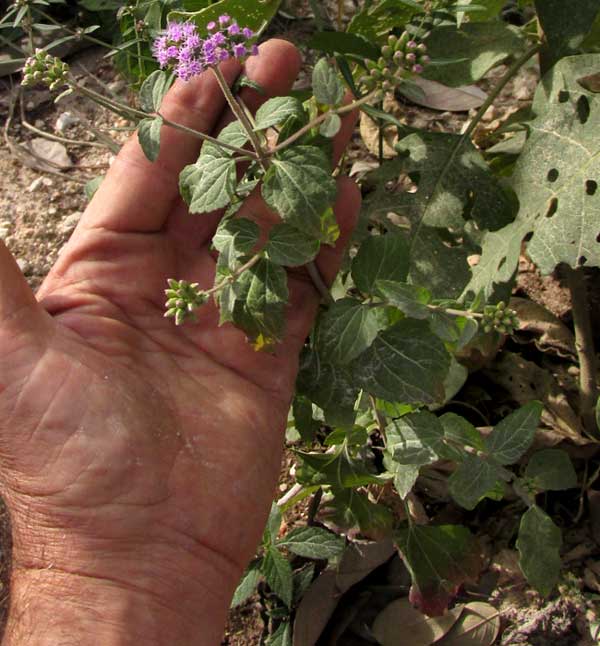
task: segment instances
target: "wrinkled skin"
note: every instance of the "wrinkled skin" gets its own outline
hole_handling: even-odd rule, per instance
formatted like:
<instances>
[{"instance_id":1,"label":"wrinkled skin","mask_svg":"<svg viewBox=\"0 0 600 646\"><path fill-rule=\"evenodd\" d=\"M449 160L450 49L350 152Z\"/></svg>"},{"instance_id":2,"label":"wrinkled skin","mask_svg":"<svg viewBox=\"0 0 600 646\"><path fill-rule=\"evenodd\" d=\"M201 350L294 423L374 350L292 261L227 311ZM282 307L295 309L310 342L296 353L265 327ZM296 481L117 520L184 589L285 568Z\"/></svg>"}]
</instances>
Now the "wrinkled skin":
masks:
<instances>
[{"instance_id":1,"label":"wrinkled skin","mask_svg":"<svg viewBox=\"0 0 600 646\"><path fill-rule=\"evenodd\" d=\"M35 298L6 248L0 243L0 483L13 522L15 581L50 568L59 578L75 575L154 595L156 580L173 599L183 576L194 571L224 614L232 591L260 538L279 472L284 428L297 370L298 354L318 309L319 295L304 275L296 273L289 280L291 302L287 312L287 335L274 354L255 353L241 332L229 325L217 327L218 315L212 303L202 309L198 323L178 328L164 316L164 290L167 277L199 281L204 288L212 285L215 261L209 244L220 214L190 216L178 195L177 176L183 166L196 160L200 141L165 127L159 160L150 165L133 137L120 153L73 236ZM169 119L206 132L217 132L230 118L214 77L209 73L187 84L177 84L164 101L162 112ZM288 42L270 41L247 64L245 73L263 86L271 97L288 92L300 67L298 53ZM336 247L323 249L317 264L327 281L334 277L358 210L359 197L353 184L341 178L335 211L343 233ZM248 199L243 212L265 226L275 218L255 194ZM334 146L338 158L352 132L355 115L349 115ZM266 98L246 87L241 95L252 110ZM230 82L241 72L236 61L222 66ZM185 609L169 608L185 617Z\"/></svg>"}]
</instances>

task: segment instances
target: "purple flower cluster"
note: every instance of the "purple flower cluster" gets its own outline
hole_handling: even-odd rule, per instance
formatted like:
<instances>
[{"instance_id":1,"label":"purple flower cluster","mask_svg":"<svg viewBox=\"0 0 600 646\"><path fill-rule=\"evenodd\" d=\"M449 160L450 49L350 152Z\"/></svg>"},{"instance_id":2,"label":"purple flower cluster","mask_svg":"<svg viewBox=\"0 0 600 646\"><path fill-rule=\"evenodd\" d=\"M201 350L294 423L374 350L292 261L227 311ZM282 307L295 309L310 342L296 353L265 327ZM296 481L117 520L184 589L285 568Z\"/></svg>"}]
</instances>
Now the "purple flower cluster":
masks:
<instances>
[{"instance_id":1,"label":"purple flower cluster","mask_svg":"<svg viewBox=\"0 0 600 646\"><path fill-rule=\"evenodd\" d=\"M254 36L254 32L247 27L241 28L237 22L228 15L221 15L217 21L211 21L207 26L208 36L204 39L199 36L196 25L191 22L170 22L165 33L154 42L153 53L161 68L172 67L179 78L186 81L200 74L208 67L217 65L221 62L230 58L243 59L248 56L258 54L258 46L249 42Z\"/></svg>"}]
</instances>

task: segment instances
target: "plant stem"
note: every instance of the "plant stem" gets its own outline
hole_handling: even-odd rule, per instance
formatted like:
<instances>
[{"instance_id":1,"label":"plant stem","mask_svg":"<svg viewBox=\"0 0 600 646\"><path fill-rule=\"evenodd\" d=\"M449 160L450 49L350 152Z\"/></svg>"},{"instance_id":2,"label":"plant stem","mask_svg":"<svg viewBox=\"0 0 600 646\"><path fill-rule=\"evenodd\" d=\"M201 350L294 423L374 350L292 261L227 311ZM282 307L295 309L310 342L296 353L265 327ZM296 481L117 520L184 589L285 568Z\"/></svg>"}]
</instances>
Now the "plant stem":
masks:
<instances>
[{"instance_id":1,"label":"plant stem","mask_svg":"<svg viewBox=\"0 0 600 646\"><path fill-rule=\"evenodd\" d=\"M580 414L586 433L591 437L598 438L600 429L598 429L595 416L595 408L598 396L597 366L587 291L583 270L565 267L566 277L571 297L576 349L578 355L580 371L579 386L579 394Z\"/></svg>"},{"instance_id":2,"label":"plant stem","mask_svg":"<svg viewBox=\"0 0 600 646\"><path fill-rule=\"evenodd\" d=\"M327 304L331 305L335 302L316 265L314 261L310 261L306 266L310 277L314 285L319 293Z\"/></svg>"},{"instance_id":3,"label":"plant stem","mask_svg":"<svg viewBox=\"0 0 600 646\"><path fill-rule=\"evenodd\" d=\"M232 111L246 131L262 167L266 171L268 167L268 160L262 147L260 140L255 131L243 108L234 96L228 84L221 71L218 67L211 67L214 73L225 97Z\"/></svg>"},{"instance_id":4,"label":"plant stem","mask_svg":"<svg viewBox=\"0 0 600 646\"><path fill-rule=\"evenodd\" d=\"M84 87L72 80L69 84L72 89L77 92L96 102L100 105L118 114L127 118L128 114L141 119L152 117L152 115L136 109L108 98L94 91ZM201 132L171 121L158 112L156 114L162 118L165 125L193 136L201 140L209 142L222 149L233 151L243 157L255 161L259 157L251 151L234 146Z\"/></svg>"},{"instance_id":5,"label":"plant stem","mask_svg":"<svg viewBox=\"0 0 600 646\"><path fill-rule=\"evenodd\" d=\"M524 64L540 51L541 45L537 44L525 52L522 56L515 60L494 88L471 121L462 136L455 150L459 150L466 139L470 138L473 132L489 108L495 101L508 83L517 73Z\"/></svg>"},{"instance_id":6,"label":"plant stem","mask_svg":"<svg viewBox=\"0 0 600 646\"><path fill-rule=\"evenodd\" d=\"M307 514L307 525L311 526L315 524L315 520L322 498L324 489L320 488L313 494Z\"/></svg>"},{"instance_id":7,"label":"plant stem","mask_svg":"<svg viewBox=\"0 0 600 646\"><path fill-rule=\"evenodd\" d=\"M237 269L229 276L219 283L210 289L203 292L207 295L211 295L221 290L228 285L234 282L243 273L251 268L262 258L262 254L260 253L255 255L248 261Z\"/></svg>"},{"instance_id":8,"label":"plant stem","mask_svg":"<svg viewBox=\"0 0 600 646\"><path fill-rule=\"evenodd\" d=\"M375 90L359 99L351 103L324 113L302 128L285 140L273 148L268 152L272 155L287 147L296 141L313 128L320 124L332 113L339 115L341 115L352 111L371 100L379 94L379 90Z\"/></svg>"}]
</instances>

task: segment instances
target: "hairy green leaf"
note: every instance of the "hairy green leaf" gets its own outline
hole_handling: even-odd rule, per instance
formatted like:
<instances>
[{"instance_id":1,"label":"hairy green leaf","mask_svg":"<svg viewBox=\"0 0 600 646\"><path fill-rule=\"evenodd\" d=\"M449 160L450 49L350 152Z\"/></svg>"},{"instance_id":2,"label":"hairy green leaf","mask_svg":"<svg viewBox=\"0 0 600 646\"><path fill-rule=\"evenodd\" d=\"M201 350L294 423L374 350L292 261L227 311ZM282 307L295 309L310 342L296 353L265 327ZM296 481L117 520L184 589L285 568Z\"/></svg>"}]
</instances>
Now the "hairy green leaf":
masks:
<instances>
[{"instance_id":1,"label":"hairy green leaf","mask_svg":"<svg viewBox=\"0 0 600 646\"><path fill-rule=\"evenodd\" d=\"M352 276L358 289L367 294L371 294L374 290L376 281L382 280L393 281L401 283L406 280L409 268L409 252L408 243L404 236L397 234L389 234L380 236L372 236L363 241L357 254L352 263Z\"/></svg>"},{"instance_id":2,"label":"hairy green leaf","mask_svg":"<svg viewBox=\"0 0 600 646\"><path fill-rule=\"evenodd\" d=\"M600 70L600 54L564 58L553 69L539 86L533 109L539 116L529 124L530 136L515 168L513 184L521 205L518 221L529 222L537 217L533 236L528 245L528 254L544 274L549 274L562 262L574 268L584 266L600 266L600 192L598 184L600 180L600 96L584 88L577 80Z\"/></svg>"},{"instance_id":3,"label":"hairy green leaf","mask_svg":"<svg viewBox=\"0 0 600 646\"><path fill-rule=\"evenodd\" d=\"M562 539L560 530L543 510L534 505L521 517L517 546L520 556L520 566L529 583L544 596L548 596L558 581L561 567L560 550Z\"/></svg>"},{"instance_id":4,"label":"hairy green leaf","mask_svg":"<svg viewBox=\"0 0 600 646\"><path fill-rule=\"evenodd\" d=\"M312 79L312 83L314 95L318 103L331 106L338 106L342 101L344 94L344 86L338 75L336 70L325 57L318 61L313 70Z\"/></svg>"},{"instance_id":5,"label":"hairy green leaf","mask_svg":"<svg viewBox=\"0 0 600 646\"><path fill-rule=\"evenodd\" d=\"M460 526L447 525L441 526L425 526L413 525L398 532L396 536L396 542L404 562L412 576L412 585L409 595L410 602L424 613L434 617L443 614L463 583L474 580L479 573L480 565L479 551L474 538L467 528Z\"/></svg>"},{"instance_id":6,"label":"hairy green leaf","mask_svg":"<svg viewBox=\"0 0 600 646\"><path fill-rule=\"evenodd\" d=\"M389 450L395 463L399 465L405 465L418 467L438 461L439 457L432 447L424 443L415 430L414 420L406 419L410 416L404 416L399 419L392 420L386 429L386 436Z\"/></svg>"},{"instance_id":7,"label":"hairy green leaf","mask_svg":"<svg viewBox=\"0 0 600 646\"><path fill-rule=\"evenodd\" d=\"M336 365L347 365L370 346L381 328L380 320L376 311L358 300L347 298L334 303L320 318L316 342L322 357Z\"/></svg>"},{"instance_id":8,"label":"hairy green leaf","mask_svg":"<svg viewBox=\"0 0 600 646\"><path fill-rule=\"evenodd\" d=\"M468 455L451 476L448 481L451 494L458 504L468 510L472 510L490 491L494 489L501 475L497 466L474 455Z\"/></svg>"},{"instance_id":9,"label":"hairy green leaf","mask_svg":"<svg viewBox=\"0 0 600 646\"><path fill-rule=\"evenodd\" d=\"M261 577L260 566L260 560L252 562L245 572L235 591L231 604L231 608L237 607L245 602L255 591Z\"/></svg>"},{"instance_id":10,"label":"hairy green leaf","mask_svg":"<svg viewBox=\"0 0 600 646\"><path fill-rule=\"evenodd\" d=\"M213 246L220 252L226 252L230 246L231 250L236 259L242 256L250 254L258 242L260 235L260 231L258 225L253 221L246 218L223 218L221 221L213 238Z\"/></svg>"},{"instance_id":11,"label":"hairy green leaf","mask_svg":"<svg viewBox=\"0 0 600 646\"><path fill-rule=\"evenodd\" d=\"M292 638L292 624L288 621L283 621L278 627L274 633L270 635L266 642L266 646L292 646L293 643Z\"/></svg>"},{"instance_id":12,"label":"hairy green leaf","mask_svg":"<svg viewBox=\"0 0 600 646\"><path fill-rule=\"evenodd\" d=\"M306 558L319 559L330 559L341 555L345 548L345 542L344 538L318 527L307 526L298 528L291 531L277 543L278 547L284 547L293 553Z\"/></svg>"},{"instance_id":13,"label":"hairy green leaf","mask_svg":"<svg viewBox=\"0 0 600 646\"><path fill-rule=\"evenodd\" d=\"M533 455L529 461L524 474L526 478L531 478L535 487L540 490L562 490L577 487L577 475L570 458L566 452L559 449L547 449L539 451Z\"/></svg>"},{"instance_id":14,"label":"hairy green leaf","mask_svg":"<svg viewBox=\"0 0 600 646\"><path fill-rule=\"evenodd\" d=\"M359 35L345 32L333 31L321 31L314 33L308 45L312 49L319 50L332 55L335 53L344 54L353 54L364 59L376 59L380 57L380 49L364 37Z\"/></svg>"},{"instance_id":15,"label":"hairy green leaf","mask_svg":"<svg viewBox=\"0 0 600 646\"><path fill-rule=\"evenodd\" d=\"M169 76L164 70L154 70L144 81L140 89L139 96L140 105L143 111L151 113L159 111L162 100L168 89L169 85Z\"/></svg>"},{"instance_id":16,"label":"hairy green leaf","mask_svg":"<svg viewBox=\"0 0 600 646\"><path fill-rule=\"evenodd\" d=\"M268 205L278 213L284 221L318 239L323 239L322 216L333 203L336 195L336 184L331 175L330 164L324 152L317 147L301 145L286 149L274 157L271 166L265 175L262 191L263 196Z\"/></svg>"},{"instance_id":17,"label":"hairy green leaf","mask_svg":"<svg viewBox=\"0 0 600 646\"><path fill-rule=\"evenodd\" d=\"M389 280L376 280L374 286L374 292L381 297L391 305L397 308L409 317L417 319L423 319L428 318L431 314L432 310L427 306L431 300L431 295L428 290L406 283Z\"/></svg>"},{"instance_id":18,"label":"hairy green leaf","mask_svg":"<svg viewBox=\"0 0 600 646\"><path fill-rule=\"evenodd\" d=\"M450 86L468 85L481 79L491 69L501 63L507 58L520 52L525 45L525 41L518 30L499 20L493 20L488 22L473 22L465 23L459 28L453 25L443 25L432 30L425 42L428 48L428 53L434 62L441 59L450 59L456 61L439 66L433 65L426 67L425 76L429 79L438 81Z\"/></svg>"},{"instance_id":19,"label":"hairy green leaf","mask_svg":"<svg viewBox=\"0 0 600 646\"><path fill-rule=\"evenodd\" d=\"M371 346L351 366L355 383L375 395L389 401L402 401L408 403L432 403L444 400L444 381L450 366L450 356L443 344L430 330L428 324L424 321L404 319L379 334Z\"/></svg>"},{"instance_id":20,"label":"hairy green leaf","mask_svg":"<svg viewBox=\"0 0 600 646\"><path fill-rule=\"evenodd\" d=\"M293 579L291 565L275 546L270 546L265 550L265 554L262 564L262 571L265 577L266 582L276 595L285 603L287 607L291 607L293 592Z\"/></svg>"},{"instance_id":21,"label":"hairy green leaf","mask_svg":"<svg viewBox=\"0 0 600 646\"><path fill-rule=\"evenodd\" d=\"M270 259L277 264L290 267L300 266L309 262L315 258L319 251L320 245L319 241L308 236L300 230L285 223L281 223L274 226L270 231L268 240L264 250Z\"/></svg>"},{"instance_id":22,"label":"hairy green leaf","mask_svg":"<svg viewBox=\"0 0 600 646\"><path fill-rule=\"evenodd\" d=\"M334 497L332 502L333 512L329 515L336 524L346 529L352 529L358 527L362 533L370 537L377 538L388 537L394 523L394 516L388 508L369 499L368 495L351 488L342 489L331 487Z\"/></svg>"},{"instance_id":23,"label":"hairy green leaf","mask_svg":"<svg viewBox=\"0 0 600 646\"><path fill-rule=\"evenodd\" d=\"M372 41L378 41L381 45L392 29L396 27L404 27L414 13L423 13L423 7L415 7L397 0L382 0L381 2L365 4L364 8L354 15L348 27L348 32L360 35Z\"/></svg>"},{"instance_id":24,"label":"hairy green leaf","mask_svg":"<svg viewBox=\"0 0 600 646\"><path fill-rule=\"evenodd\" d=\"M256 31L262 28L264 23L268 24L278 11L282 0L221 0L212 4L206 0L184 0L183 5L186 11L171 11L168 16L168 20L193 20L198 26L202 34L206 29L206 25L211 21L217 21L220 15L228 14L238 20L240 25L247 26Z\"/></svg>"},{"instance_id":25,"label":"hairy green leaf","mask_svg":"<svg viewBox=\"0 0 600 646\"><path fill-rule=\"evenodd\" d=\"M546 50L549 59L547 64L552 64L562 58L577 53L600 11L600 6L597 0L579 0L574 3L566 3L562 0L536 0L535 5L538 18L548 43Z\"/></svg>"},{"instance_id":26,"label":"hairy green leaf","mask_svg":"<svg viewBox=\"0 0 600 646\"><path fill-rule=\"evenodd\" d=\"M350 371L342 366L335 366L330 362L325 361L315 350L306 350L301 354L300 367L296 386L298 393L305 396L325 411L325 418L330 424L344 426L353 424L355 418L354 405L360 389L353 383Z\"/></svg>"},{"instance_id":27,"label":"hairy green leaf","mask_svg":"<svg viewBox=\"0 0 600 646\"><path fill-rule=\"evenodd\" d=\"M498 229L507 224L513 216L514 204L495 178L491 174L484 160L468 139L453 134L420 132L412 134L402 139L397 146L402 156L387 163L369 176L376 184L376 189L366 198L364 210L368 216L377 219L388 229L392 227L388 215L393 212L409 224L401 229L409 242L408 254L410 265L409 282L428 289L438 298L452 298L460 294L471 277L468 256L479 251L481 232ZM416 192L388 191L387 184L405 172L417 185Z\"/></svg>"},{"instance_id":28,"label":"hairy green leaf","mask_svg":"<svg viewBox=\"0 0 600 646\"><path fill-rule=\"evenodd\" d=\"M539 423L543 407L540 402L532 401L512 413L497 425L489 436L484 439L487 452L493 460L502 465L515 464L530 446Z\"/></svg>"},{"instance_id":29,"label":"hairy green leaf","mask_svg":"<svg viewBox=\"0 0 600 646\"><path fill-rule=\"evenodd\" d=\"M321 124L319 128L319 133L323 136L327 138L334 138L338 133L341 127L342 123L340 116L330 111L327 115L325 120Z\"/></svg>"},{"instance_id":30,"label":"hairy green leaf","mask_svg":"<svg viewBox=\"0 0 600 646\"><path fill-rule=\"evenodd\" d=\"M430 448L439 458L460 461L463 457L463 453L456 447L452 443L448 442L444 432L444 429L437 416L427 411L420 411L402 417L399 421L406 426L409 426L424 445Z\"/></svg>"},{"instance_id":31,"label":"hairy green leaf","mask_svg":"<svg viewBox=\"0 0 600 646\"><path fill-rule=\"evenodd\" d=\"M438 418L443 428L445 436L449 443L455 445L469 446L480 451L485 451L485 444L482 436L476 428L463 417L453 413L447 413Z\"/></svg>"},{"instance_id":32,"label":"hairy green leaf","mask_svg":"<svg viewBox=\"0 0 600 646\"><path fill-rule=\"evenodd\" d=\"M303 112L303 108L301 102L295 98L288 95L283 97L276 97L268 100L257 110L255 118L255 130L264 130L270 127L283 123L289 116L301 116Z\"/></svg>"},{"instance_id":33,"label":"hairy green leaf","mask_svg":"<svg viewBox=\"0 0 600 646\"><path fill-rule=\"evenodd\" d=\"M158 157L160 150L160 141L161 129L163 124L163 120L161 116L150 119L143 119L139 122L138 131L138 139L141 147L145 155L149 161L154 162Z\"/></svg>"}]
</instances>

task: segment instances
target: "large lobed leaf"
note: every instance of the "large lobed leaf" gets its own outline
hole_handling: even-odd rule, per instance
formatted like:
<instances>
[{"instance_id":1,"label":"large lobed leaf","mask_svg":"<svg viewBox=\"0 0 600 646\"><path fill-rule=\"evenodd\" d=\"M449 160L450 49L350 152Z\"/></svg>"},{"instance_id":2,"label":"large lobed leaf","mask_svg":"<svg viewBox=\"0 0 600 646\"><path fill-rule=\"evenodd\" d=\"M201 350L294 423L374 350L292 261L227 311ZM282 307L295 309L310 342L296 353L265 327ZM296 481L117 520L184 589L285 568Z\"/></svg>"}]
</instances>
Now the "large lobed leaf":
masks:
<instances>
[{"instance_id":1,"label":"large lobed leaf","mask_svg":"<svg viewBox=\"0 0 600 646\"><path fill-rule=\"evenodd\" d=\"M533 109L539 116L529 125L531 133L515 169L513 184L521 205L519 221L528 223L537 217L533 238L528 245L529 255L544 274L551 273L559 263L566 263L574 268L584 266L600 266L600 96L584 88L578 81L600 70L600 55L587 55L567 58L560 61L544 79L537 92Z\"/></svg>"}]
</instances>

